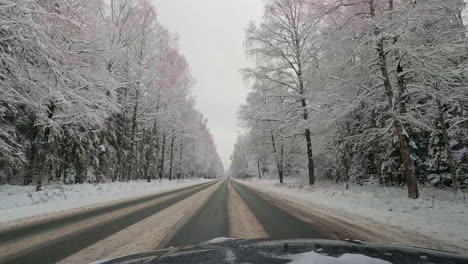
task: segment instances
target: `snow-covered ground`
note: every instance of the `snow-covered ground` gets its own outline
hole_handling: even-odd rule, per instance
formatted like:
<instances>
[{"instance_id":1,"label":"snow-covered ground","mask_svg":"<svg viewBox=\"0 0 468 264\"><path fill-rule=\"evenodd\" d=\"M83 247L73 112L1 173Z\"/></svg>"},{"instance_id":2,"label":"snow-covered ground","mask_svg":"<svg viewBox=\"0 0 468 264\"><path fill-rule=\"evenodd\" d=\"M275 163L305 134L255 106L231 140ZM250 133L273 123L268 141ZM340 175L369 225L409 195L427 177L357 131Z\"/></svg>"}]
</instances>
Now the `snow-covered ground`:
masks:
<instances>
[{"instance_id":1,"label":"snow-covered ground","mask_svg":"<svg viewBox=\"0 0 468 264\"><path fill-rule=\"evenodd\" d=\"M188 180L156 180L149 183L143 180L139 181L121 182L113 182L97 184L54 185L44 186L42 191L36 192L34 186L26 186L0 185L0 223L3 223L23 218L49 214L68 210L100 203L170 190L208 181L205 179L192 179Z\"/></svg>"},{"instance_id":2,"label":"snow-covered ground","mask_svg":"<svg viewBox=\"0 0 468 264\"><path fill-rule=\"evenodd\" d=\"M414 200L407 198L407 190L403 187L351 186L347 191L344 186L322 183L312 187L299 181L288 179L291 183L280 184L275 180L254 180L249 183L256 187L312 203L323 208L328 208L338 212L357 215L363 219L362 225L366 225L366 219L380 223L390 228L405 230L439 240L464 248L468 250L468 204L462 199L456 196L451 189L444 190L433 188L420 188L420 199Z\"/></svg>"}]
</instances>

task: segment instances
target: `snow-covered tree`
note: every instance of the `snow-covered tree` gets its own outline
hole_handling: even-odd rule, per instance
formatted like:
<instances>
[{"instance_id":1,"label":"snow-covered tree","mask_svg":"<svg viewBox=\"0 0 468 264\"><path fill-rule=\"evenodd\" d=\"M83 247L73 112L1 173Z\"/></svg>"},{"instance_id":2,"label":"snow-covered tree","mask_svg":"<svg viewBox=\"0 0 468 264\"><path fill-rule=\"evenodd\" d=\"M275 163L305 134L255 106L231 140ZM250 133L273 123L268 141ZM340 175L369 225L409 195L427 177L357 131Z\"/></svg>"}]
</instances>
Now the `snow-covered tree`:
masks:
<instances>
[{"instance_id":1,"label":"snow-covered tree","mask_svg":"<svg viewBox=\"0 0 468 264\"><path fill-rule=\"evenodd\" d=\"M183 135L196 141L203 155L193 157L193 162L204 165L192 169L190 176L195 177L208 176L207 171L213 168L210 177L219 177L223 170L213 141L204 139L210 135L207 126L200 123L200 115L194 108L189 95L193 80L187 63L177 48L177 38L158 22L155 10L150 1L119 0L67 1L20 1L0 1L0 121L0 168L1 182L9 182L40 185L52 180L73 183L144 178L150 180L158 175L171 177L173 173L167 174L160 165L167 161L167 150L172 153L170 161L173 166L179 141ZM183 157L182 142L178 157ZM166 147L167 140L171 141L171 147Z\"/></svg>"},{"instance_id":2,"label":"snow-covered tree","mask_svg":"<svg viewBox=\"0 0 468 264\"><path fill-rule=\"evenodd\" d=\"M267 1L263 22L257 27L251 25L247 30L247 51L255 60L255 67L246 71L253 80L252 90L239 116L248 130L243 139L259 147L272 130L283 138L284 157L280 160L285 164L305 164L300 154L288 140L305 128L309 129L315 153L314 165L318 177L344 183L374 181L382 185L406 184L410 198L418 198L418 182L451 185L458 190L460 185L466 186L467 153L466 127L468 50L465 21L466 7L464 1L453 0L445 1L428 0L422 1L373 0L323 1L307 0L287 1ZM263 155L265 148L256 148L246 158ZM293 173L307 176L300 169L293 172L284 169L285 177ZM282 107L270 108L271 102L280 98ZM307 119L296 118L303 109L307 111ZM302 81L306 91L302 94L296 92ZM303 66L300 79L297 74L299 60ZM294 49L296 43L302 43L299 49ZM302 98L306 103L305 108L300 103ZM294 22L295 16L303 22ZM273 126L269 129L264 123L269 123ZM284 14L278 10L291 10ZM299 36L295 42L293 36Z\"/></svg>"}]
</instances>

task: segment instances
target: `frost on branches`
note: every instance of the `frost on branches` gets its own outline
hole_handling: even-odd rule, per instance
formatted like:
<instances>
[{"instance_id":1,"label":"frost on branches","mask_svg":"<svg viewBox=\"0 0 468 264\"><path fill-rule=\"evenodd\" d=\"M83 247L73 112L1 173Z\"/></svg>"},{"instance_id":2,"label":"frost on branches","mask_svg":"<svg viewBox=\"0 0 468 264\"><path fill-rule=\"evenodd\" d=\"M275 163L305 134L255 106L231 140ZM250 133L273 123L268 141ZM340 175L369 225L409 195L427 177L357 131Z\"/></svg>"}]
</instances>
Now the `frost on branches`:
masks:
<instances>
[{"instance_id":1,"label":"frost on branches","mask_svg":"<svg viewBox=\"0 0 468 264\"><path fill-rule=\"evenodd\" d=\"M195 108L189 91L194 83L187 63L178 50L176 37L158 22L155 10L149 1L119 0L74 0L8 1L0 0L0 183L35 184L39 187L51 181L70 183L95 182L138 179L205 177L217 177L223 169L205 119Z\"/></svg>"},{"instance_id":2,"label":"frost on branches","mask_svg":"<svg viewBox=\"0 0 468 264\"><path fill-rule=\"evenodd\" d=\"M230 172L233 177L278 177L281 183L285 177L297 175L308 179L309 184L313 184L315 178L347 184L370 181L380 185L407 185L409 198L418 198L418 185L452 186L456 190L468 187L468 50L466 4L461 0L426 0L422 1L400 0L268 0L262 21L257 26L253 23L247 28L246 41L247 52L255 62L254 67L243 70L253 88L238 115L248 132L240 136L233 155Z\"/></svg>"}]
</instances>

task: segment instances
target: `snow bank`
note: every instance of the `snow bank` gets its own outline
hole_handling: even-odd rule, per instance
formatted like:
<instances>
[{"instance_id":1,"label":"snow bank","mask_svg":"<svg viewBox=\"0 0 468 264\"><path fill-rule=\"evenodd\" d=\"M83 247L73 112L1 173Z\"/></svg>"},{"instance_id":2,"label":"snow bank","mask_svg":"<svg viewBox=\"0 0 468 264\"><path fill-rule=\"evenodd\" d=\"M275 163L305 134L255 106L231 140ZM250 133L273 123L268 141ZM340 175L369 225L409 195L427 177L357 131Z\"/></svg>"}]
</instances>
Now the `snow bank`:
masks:
<instances>
[{"instance_id":1,"label":"snow bank","mask_svg":"<svg viewBox=\"0 0 468 264\"><path fill-rule=\"evenodd\" d=\"M356 186L352 185L348 191L344 186L327 183L320 183L315 186L310 186L299 181L294 181L290 183L280 184L273 180L254 180L249 183L256 187L303 200L317 205L323 208L331 209L338 213L353 214L363 219L362 225L366 225L366 219L381 223L390 228L412 231L428 237L447 242L468 249L468 206L462 198L455 196L451 189L444 190L433 188L420 188L421 198L416 200L408 199L406 187Z\"/></svg>"},{"instance_id":2,"label":"snow bank","mask_svg":"<svg viewBox=\"0 0 468 264\"><path fill-rule=\"evenodd\" d=\"M0 223L4 223L10 221L27 217L42 215L58 212L94 204L143 195L170 190L208 181L205 179L191 179L189 180L157 180L149 183L144 180L125 182L113 182L97 184L54 185L44 186L42 191L36 192L34 186L26 186L0 185Z\"/></svg>"}]
</instances>

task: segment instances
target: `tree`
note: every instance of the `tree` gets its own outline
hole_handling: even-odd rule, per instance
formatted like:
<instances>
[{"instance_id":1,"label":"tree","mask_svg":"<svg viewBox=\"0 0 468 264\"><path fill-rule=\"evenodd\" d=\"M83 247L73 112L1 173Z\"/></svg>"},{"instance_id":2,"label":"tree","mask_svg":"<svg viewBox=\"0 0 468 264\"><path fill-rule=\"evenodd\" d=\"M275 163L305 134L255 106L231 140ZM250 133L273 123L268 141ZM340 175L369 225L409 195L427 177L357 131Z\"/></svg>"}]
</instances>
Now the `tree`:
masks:
<instances>
[{"instance_id":1,"label":"tree","mask_svg":"<svg viewBox=\"0 0 468 264\"><path fill-rule=\"evenodd\" d=\"M34 184L40 187L50 181L57 181L68 184L112 180L131 180L145 178L148 182L158 174L164 176L165 149L166 137L173 139L171 150L176 152L176 138L190 139L198 149L203 149L202 156L193 155L193 163L201 165L191 167L191 177L208 177L207 171L211 170L210 177L218 177L223 171L213 140L204 140L210 134L206 126L200 123L200 115L189 98L190 89L194 83L187 62L177 49L177 38L158 22L155 10L149 1L121 0L100 1L70 0L62 1L48 0L44 1L0 1L0 23L4 25L0 31L0 176L0 182ZM177 131L169 136L167 131ZM181 146L179 158L183 159ZM195 120L187 120L185 114ZM171 155L171 163L176 155Z\"/></svg>"},{"instance_id":2,"label":"tree","mask_svg":"<svg viewBox=\"0 0 468 264\"><path fill-rule=\"evenodd\" d=\"M296 108L297 118L302 118L305 122L304 132L308 162L309 185L313 185L315 181L311 132L308 126L309 112L307 97L311 94L312 87L303 75L313 66L316 50L311 41L316 35L317 21L311 14L311 10L306 2L302 0L276 0L267 2L263 20L258 29L252 22L247 31L247 44L248 54L256 59L257 67L247 71L257 79L266 80L281 86L289 98L294 98L291 107Z\"/></svg>"},{"instance_id":3,"label":"tree","mask_svg":"<svg viewBox=\"0 0 468 264\"><path fill-rule=\"evenodd\" d=\"M244 156L248 161L262 155L266 149L264 142L273 130L275 144L277 135L282 141L281 161L284 177L301 173L301 153L296 147L295 137L307 128L314 140L314 160L315 176L347 185L352 182L376 181L380 185L407 185L409 198L418 198L418 183L452 185L458 193L459 185L466 184L466 136L468 132L466 124L467 98L467 55L466 28L463 17L466 6L459 0L439 1L434 0L418 1L369 0L329 1L267 1L264 19L258 28L251 24L247 30L247 50L255 60L255 67L244 72L252 81L252 90L238 115L247 129L244 140L257 147ZM302 64L300 79L297 73L299 60ZM301 79L307 91L301 95ZM295 43L302 42L302 49L295 49ZM302 116L304 108L308 112L307 120ZM275 155L269 154L269 160L274 161ZM306 103L306 109L301 103L303 98ZM302 25L295 30L294 24ZM301 23L291 18L300 18ZM294 36L302 37L294 40ZM274 106L277 101L282 103Z\"/></svg>"}]
</instances>

